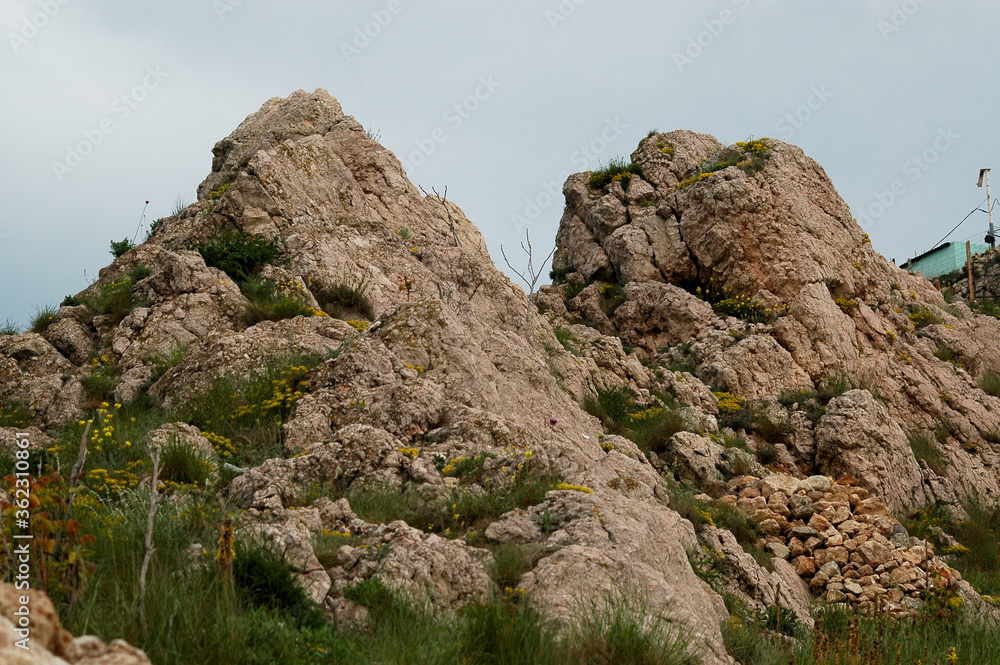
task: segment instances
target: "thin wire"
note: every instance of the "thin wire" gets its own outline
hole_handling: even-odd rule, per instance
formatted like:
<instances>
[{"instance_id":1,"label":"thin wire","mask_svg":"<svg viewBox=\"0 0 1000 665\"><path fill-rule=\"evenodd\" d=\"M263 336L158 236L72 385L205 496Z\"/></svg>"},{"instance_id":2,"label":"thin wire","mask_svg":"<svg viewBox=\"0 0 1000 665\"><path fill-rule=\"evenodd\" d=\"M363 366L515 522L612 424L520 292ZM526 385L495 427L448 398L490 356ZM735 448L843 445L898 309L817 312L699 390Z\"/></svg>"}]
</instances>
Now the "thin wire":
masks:
<instances>
[{"instance_id":1,"label":"thin wire","mask_svg":"<svg viewBox=\"0 0 1000 665\"><path fill-rule=\"evenodd\" d=\"M979 207L984 202L988 202L988 197L986 197L983 202L981 202L960 221L949 233L936 243L934 244L932 249L936 249L962 225L975 211L988 212L983 210Z\"/></svg>"}]
</instances>

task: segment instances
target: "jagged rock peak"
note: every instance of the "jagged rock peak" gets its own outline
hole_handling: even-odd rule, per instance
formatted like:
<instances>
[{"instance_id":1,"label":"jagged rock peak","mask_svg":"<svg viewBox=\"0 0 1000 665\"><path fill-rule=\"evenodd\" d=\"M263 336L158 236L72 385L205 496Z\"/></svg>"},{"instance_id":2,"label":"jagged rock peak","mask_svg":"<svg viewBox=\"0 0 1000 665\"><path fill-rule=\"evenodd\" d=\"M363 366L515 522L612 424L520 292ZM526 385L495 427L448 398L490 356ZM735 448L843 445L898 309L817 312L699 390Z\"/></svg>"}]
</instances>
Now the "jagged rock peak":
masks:
<instances>
[{"instance_id":1,"label":"jagged rock peak","mask_svg":"<svg viewBox=\"0 0 1000 665\"><path fill-rule=\"evenodd\" d=\"M336 125L344 123L352 130L364 131L360 124L351 117L344 114L338 101L322 88L310 93L300 90L293 93L286 98L276 97L269 100L256 112L245 119L234 132L214 145L212 171L198 188L198 199L206 199L211 192L232 181L258 151L272 149L288 139L327 134Z\"/></svg>"}]
</instances>

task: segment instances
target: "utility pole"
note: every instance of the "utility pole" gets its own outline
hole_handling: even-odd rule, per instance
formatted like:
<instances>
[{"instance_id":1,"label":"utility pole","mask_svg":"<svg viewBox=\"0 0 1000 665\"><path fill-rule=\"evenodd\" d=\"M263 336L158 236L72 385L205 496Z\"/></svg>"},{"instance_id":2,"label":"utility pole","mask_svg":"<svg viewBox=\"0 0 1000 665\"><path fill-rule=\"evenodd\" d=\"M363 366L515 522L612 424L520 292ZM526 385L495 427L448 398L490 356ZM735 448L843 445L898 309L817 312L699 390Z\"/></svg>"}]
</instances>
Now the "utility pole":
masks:
<instances>
[{"instance_id":1,"label":"utility pole","mask_svg":"<svg viewBox=\"0 0 1000 665\"><path fill-rule=\"evenodd\" d=\"M989 231L985 241L990 245L991 249L995 249L995 234L993 220L993 201L990 190L989 178L990 168L984 168L980 172L978 187L982 187L984 179L986 183L988 203L989 221Z\"/></svg>"}]
</instances>

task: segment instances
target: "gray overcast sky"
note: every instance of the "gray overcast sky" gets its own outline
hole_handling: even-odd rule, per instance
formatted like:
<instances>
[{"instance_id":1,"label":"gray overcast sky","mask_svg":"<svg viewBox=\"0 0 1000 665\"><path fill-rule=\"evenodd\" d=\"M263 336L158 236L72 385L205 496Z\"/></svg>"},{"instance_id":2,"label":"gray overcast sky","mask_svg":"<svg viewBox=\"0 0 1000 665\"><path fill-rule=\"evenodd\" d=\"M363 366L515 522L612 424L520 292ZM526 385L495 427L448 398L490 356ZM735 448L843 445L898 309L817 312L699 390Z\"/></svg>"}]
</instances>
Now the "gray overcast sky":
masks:
<instances>
[{"instance_id":1,"label":"gray overcast sky","mask_svg":"<svg viewBox=\"0 0 1000 665\"><path fill-rule=\"evenodd\" d=\"M35 308L81 290L110 259L108 241L134 235L145 200L151 200L146 221L168 215L178 194L191 203L197 185L211 169L211 148L268 98L324 87L407 164L411 179L428 188L449 186L449 195L483 231L493 256L518 242L518 218L529 221L535 247L551 247L562 209L562 197L551 198L567 173L590 169L610 156L629 154L648 130L690 129L714 135L726 143L768 135L798 144L823 166L881 253L899 261L929 248L986 196L976 185L979 167L995 166L1000 189L1000 138L995 130L1000 3L979 0L957 3L940 0L801 2L771 0L653 1L543 0L465 1L173 0L169 3L116 0L2 0L0 7L0 146L0 318L26 323ZM987 215L977 212L952 238L982 241Z\"/></svg>"}]
</instances>

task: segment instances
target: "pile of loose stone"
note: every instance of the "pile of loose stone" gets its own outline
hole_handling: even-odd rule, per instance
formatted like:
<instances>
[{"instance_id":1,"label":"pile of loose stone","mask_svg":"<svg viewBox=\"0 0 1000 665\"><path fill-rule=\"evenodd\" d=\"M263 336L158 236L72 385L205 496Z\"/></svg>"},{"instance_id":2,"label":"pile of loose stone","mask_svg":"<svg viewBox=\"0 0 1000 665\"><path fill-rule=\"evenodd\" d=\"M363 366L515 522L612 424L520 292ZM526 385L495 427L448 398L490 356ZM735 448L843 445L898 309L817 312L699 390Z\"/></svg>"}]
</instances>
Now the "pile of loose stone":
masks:
<instances>
[{"instance_id":1,"label":"pile of loose stone","mask_svg":"<svg viewBox=\"0 0 1000 665\"><path fill-rule=\"evenodd\" d=\"M962 576L935 555L930 544L909 535L905 527L892 518L886 505L846 479L836 482L825 476L814 476L801 480L785 474L773 474L763 479L747 476L734 479L729 483L729 492L719 499L758 523L765 536L758 544L776 558L788 560L800 577L807 581L812 592L829 602L846 602L864 608L876 608L895 613L905 613L919 608L922 603L920 596L926 589L943 590L958 582Z\"/></svg>"}]
</instances>

